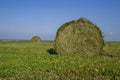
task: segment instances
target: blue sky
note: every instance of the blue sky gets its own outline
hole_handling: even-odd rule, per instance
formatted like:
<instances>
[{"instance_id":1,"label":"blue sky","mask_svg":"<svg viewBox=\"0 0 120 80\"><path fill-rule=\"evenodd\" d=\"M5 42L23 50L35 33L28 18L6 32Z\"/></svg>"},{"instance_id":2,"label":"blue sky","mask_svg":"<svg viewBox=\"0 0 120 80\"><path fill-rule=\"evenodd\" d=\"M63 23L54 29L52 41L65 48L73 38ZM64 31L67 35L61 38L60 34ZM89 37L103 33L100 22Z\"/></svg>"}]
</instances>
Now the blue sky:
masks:
<instances>
[{"instance_id":1,"label":"blue sky","mask_svg":"<svg viewBox=\"0 0 120 80\"><path fill-rule=\"evenodd\" d=\"M64 23L73 20L75 20L81 17L84 17L90 20L99 26L103 33L106 41L120 41L120 0L0 0L0 39L31 39L33 35L34 36L37 35L41 37L42 40L54 40L56 33L57 29Z\"/></svg>"}]
</instances>

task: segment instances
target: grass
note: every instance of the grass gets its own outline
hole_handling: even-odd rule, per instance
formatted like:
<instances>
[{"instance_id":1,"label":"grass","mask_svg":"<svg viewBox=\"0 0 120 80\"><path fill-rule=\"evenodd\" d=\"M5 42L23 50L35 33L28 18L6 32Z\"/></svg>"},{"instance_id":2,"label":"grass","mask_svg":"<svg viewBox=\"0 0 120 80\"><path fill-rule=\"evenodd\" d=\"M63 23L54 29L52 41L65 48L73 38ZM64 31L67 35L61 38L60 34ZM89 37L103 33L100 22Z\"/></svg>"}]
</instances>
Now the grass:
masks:
<instances>
[{"instance_id":1,"label":"grass","mask_svg":"<svg viewBox=\"0 0 120 80\"><path fill-rule=\"evenodd\" d=\"M106 44L104 48L104 55L102 56L90 56L86 55L72 56L62 56L54 54L50 54L49 51L49 50L53 48L54 42L42 42L38 44L27 42L7 42L3 44L0 44L0 80L120 80L120 42L106 42Z\"/></svg>"}]
</instances>

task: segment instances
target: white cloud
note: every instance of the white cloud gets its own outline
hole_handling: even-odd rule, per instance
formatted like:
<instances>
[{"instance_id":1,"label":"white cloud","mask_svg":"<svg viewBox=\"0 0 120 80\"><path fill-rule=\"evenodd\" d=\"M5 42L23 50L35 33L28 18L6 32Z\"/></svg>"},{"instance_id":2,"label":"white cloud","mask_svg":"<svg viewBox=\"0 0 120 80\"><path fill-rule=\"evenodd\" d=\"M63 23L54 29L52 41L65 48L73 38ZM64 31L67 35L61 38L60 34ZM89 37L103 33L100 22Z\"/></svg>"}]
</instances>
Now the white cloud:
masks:
<instances>
[{"instance_id":1,"label":"white cloud","mask_svg":"<svg viewBox=\"0 0 120 80\"><path fill-rule=\"evenodd\" d=\"M112 35L113 35L113 32L110 32L107 34Z\"/></svg>"}]
</instances>

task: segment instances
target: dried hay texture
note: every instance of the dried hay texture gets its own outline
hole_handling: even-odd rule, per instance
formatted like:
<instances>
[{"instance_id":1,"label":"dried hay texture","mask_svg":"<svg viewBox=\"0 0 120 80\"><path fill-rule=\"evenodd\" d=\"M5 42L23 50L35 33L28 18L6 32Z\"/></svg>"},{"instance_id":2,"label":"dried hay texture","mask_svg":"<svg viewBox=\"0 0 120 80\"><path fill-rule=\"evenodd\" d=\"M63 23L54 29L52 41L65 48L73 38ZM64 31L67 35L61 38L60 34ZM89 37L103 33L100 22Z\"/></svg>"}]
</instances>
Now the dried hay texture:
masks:
<instances>
[{"instance_id":1,"label":"dried hay texture","mask_svg":"<svg viewBox=\"0 0 120 80\"><path fill-rule=\"evenodd\" d=\"M58 54L63 55L68 54L66 55L76 54L74 55L79 54L90 54L95 55L93 54L97 55L95 54L99 55L102 54L104 43L104 42L101 30L97 27L98 26L94 24L90 21L84 18L81 18L76 21L72 21L64 24L58 29L56 36L55 43L55 52Z\"/></svg>"},{"instance_id":2,"label":"dried hay texture","mask_svg":"<svg viewBox=\"0 0 120 80\"><path fill-rule=\"evenodd\" d=\"M32 42L36 43L40 43L41 40L39 36L33 36L31 40Z\"/></svg>"}]
</instances>

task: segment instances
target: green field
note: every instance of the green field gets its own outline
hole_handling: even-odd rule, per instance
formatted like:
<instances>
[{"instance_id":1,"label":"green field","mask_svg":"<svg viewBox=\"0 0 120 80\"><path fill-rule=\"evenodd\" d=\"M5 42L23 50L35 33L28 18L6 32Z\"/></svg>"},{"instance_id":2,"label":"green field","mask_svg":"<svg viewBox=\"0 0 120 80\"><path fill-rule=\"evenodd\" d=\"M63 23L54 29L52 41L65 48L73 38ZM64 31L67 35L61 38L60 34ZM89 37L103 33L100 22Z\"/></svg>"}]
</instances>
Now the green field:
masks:
<instances>
[{"instance_id":1,"label":"green field","mask_svg":"<svg viewBox=\"0 0 120 80\"><path fill-rule=\"evenodd\" d=\"M96 56L80 55L62 56L55 54L51 54L52 51L50 50L53 48L54 44L54 42L42 42L38 44L33 43L29 42L4 42L0 43L0 80L120 80L120 42L106 42L105 45L104 50L104 54L101 56Z\"/></svg>"}]
</instances>

